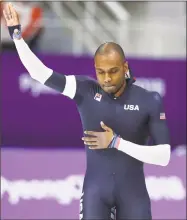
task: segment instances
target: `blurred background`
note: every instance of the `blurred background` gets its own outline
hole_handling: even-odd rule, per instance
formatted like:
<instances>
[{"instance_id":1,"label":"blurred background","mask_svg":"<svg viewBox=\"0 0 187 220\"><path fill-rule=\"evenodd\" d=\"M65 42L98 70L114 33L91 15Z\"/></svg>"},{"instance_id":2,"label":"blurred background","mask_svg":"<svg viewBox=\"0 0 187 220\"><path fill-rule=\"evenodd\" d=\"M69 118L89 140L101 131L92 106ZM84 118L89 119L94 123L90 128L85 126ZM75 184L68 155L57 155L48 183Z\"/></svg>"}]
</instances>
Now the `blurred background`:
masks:
<instances>
[{"instance_id":1,"label":"blurred background","mask_svg":"<svg viewBox=\"0 0 187 220\"><path fill-rule=\"evenodd\" d=\"M23 37L33 51L46 66L64 74L80 74L95 77L93 54L101 43L113 41L121 45L134 75L137 79L136 84L150 90L159 92L163 98L171 138L172 152L171 163L166 167L160 167L145 165L146 182L152 205L153 219L186 219L186 2L126 2L112 2L108 1L102 2L63 1L59 2L15 2L13 4L19 13L22 26ZM1 98L2 113L1 154L1 217L5 219L79 219L79 201L86 164L84 148L82 141L82 127L75 103L31 79L19 58L13 42L10 38L3 17L1 23L1 85L2 89Z\"/></svg>"}]
</instances>

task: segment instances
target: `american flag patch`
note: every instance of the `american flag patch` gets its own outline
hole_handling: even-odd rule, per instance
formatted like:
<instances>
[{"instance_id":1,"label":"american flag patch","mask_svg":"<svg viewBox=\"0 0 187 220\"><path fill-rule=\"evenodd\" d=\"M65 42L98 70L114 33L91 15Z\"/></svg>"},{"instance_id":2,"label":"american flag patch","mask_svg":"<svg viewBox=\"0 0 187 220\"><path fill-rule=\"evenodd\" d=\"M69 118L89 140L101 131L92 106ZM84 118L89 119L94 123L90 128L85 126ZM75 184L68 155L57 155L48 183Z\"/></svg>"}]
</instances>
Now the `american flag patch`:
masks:
<instances>
[{"instance_id":1,"label":"american flag patch","mask_svg":"<svg viewBox=\"0 0 187 220\"><path fill-rule=\"evenodd\" d=\"M96 93L94 99L98 101L101 101L102 95L98 93Z\"/></svg>"},{"instance_id":2,"label":"american flag patch","mask_svg":"<svg viewBox=\"0 0 187 220\"><path fill-rule=\"evenodd\" d=\"M161 120L165 120L166 118L165 113L160 113L160 118Z\"/></svg>"}]
</instances>

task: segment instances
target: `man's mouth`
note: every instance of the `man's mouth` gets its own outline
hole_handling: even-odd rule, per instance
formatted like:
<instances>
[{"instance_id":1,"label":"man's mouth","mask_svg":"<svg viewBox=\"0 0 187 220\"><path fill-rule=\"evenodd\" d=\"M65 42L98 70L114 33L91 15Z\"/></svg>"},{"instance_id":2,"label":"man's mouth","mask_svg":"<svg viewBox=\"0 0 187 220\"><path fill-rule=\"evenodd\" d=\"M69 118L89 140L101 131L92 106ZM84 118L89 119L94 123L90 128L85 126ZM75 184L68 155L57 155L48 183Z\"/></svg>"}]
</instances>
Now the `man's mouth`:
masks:
<instances>
[{"instance_id":1,"label":"man's mouth","mask_svg":"<svg viewBox=\"0 0 187 220\"><path fill-rule=\"evenodd\" d=\"M114 87L114 85L104 85L104 87L109 88Z\"/></svg>"}]
</instances>

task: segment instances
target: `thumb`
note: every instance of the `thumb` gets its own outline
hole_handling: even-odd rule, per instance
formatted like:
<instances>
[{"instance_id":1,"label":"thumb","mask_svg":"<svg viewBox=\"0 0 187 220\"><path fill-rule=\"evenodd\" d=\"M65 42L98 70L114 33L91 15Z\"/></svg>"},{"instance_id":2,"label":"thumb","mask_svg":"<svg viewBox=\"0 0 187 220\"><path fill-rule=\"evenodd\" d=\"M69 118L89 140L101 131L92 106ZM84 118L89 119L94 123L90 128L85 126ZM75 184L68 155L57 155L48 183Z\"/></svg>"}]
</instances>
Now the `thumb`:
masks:
<instances>
[{"instance_id":1,"label":"thumb","mask_svg":"<svg viewBox=\"0 0 187 220\"><path fill-rule=\"evenodd\" d=\"M108 131L112 131L112 129L106 126L103 122L102 120L101 123L100 121L101 126L104 130L110 132Z\"/></svg>"}]
</instances>

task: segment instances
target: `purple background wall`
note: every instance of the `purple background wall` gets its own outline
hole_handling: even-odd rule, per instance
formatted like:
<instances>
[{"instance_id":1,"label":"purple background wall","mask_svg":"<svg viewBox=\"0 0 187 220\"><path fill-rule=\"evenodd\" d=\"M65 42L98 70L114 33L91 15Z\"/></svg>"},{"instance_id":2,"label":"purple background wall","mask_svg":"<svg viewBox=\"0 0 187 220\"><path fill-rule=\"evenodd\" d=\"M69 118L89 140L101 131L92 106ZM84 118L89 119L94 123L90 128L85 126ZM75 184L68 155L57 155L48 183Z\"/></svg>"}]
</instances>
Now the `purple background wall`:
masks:
<instances>
[{"instance_id":1,"label":"purple background wall","mask_svg":"<svg viewBox=\"0 0 187 220\"><path fill-rule=\"evenodd\" d=\"M2 53L1 58L2 102L2 141L3 145L20 146L67 146L78 147L82 146L82 130L79 115L76 109L75 103L59 94L52 93L45 88L31 79L28 74L25 75L26 71L21 63L17 54L11 53ZM153 80L161 79L165 87L164 103L171 135L172 146L186 143L186 62L183 60L156 60L134 59L129 59L128 62L137 78L144 78L144 82L147 80ZM57 71L67 74L82 74L95 76L93 59L88 57L70 57L66 56L38 55L39 58L49 67Z\"/></svg>"},{"instance_id":2,"label":"purple background wall","mask_svg":"<svg viewBox=\"0 0 187 220\"><path fill-rule=\"evenodd\" d=\"M74 102L48 89L30 78L28 74L15 53L3 53L1 56L1 73L2 91L1 95L2 107L2 129L1 140L4 147L1 151L2 160L1 167L1 218L7 219L78 219L80 193L85 169L85 155L83 150L77 150L76 147L83 147L81 139L82 135L82 131L80 119ZM138 83L146 88L160 92L163 97L169 127L171 135L171 143L173 148L183 144L184 148L179 147L173 152L171 161L168 167L162 167L145 165L145 169L147 186L152 202L153 219L186 219L186 170L185 166L186 162L186 62L183 60L160 60L128 59L129 63L136 77ZM88 57L78 57L43 55L37 55L46 65L55 70L67 74L83 74L95 77L93 59ZM65 148L71 148L71 150L65 150Z\"/></svg>"}]
</instances>

